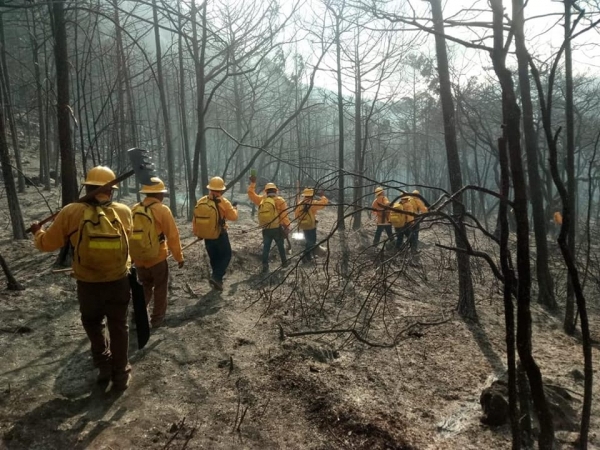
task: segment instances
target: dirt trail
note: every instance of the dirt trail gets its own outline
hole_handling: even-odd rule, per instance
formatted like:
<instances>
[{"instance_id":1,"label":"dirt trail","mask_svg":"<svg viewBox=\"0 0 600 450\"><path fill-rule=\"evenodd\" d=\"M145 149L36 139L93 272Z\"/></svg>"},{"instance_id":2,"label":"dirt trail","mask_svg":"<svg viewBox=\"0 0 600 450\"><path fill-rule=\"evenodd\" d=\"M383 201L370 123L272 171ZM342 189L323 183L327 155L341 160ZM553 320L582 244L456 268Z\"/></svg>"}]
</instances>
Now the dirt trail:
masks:
<instances>
[{"instance_id":1,"label":"dirt trail","mask_svg":"<svg viewBox=\"0 0 600 450\"><path fill-rule=\"evenodd\" d=\"M373 349L347 339L348 334L279 339L278 323L288 330L318 329L323 318L303 316L287 294L294 291L296 280L319 280L323 268L293 267L281 295L273 297L277 307L256 300L284 276L282 271L265 281L259 274L261 241L247 207L241 207L241 221L230 228L234 256L222 295L209 289L207 261L202 243L187 250L185 267L180 270L172 263L169 307L165 326L154 331L145 350L136 351L135 332L131 331L130 354L134 374L130 389L120 395L96 387L87 339L80 324L73 279L50 272L53 256L37 253L30 242L0 241L1 251L27 290L19 293L0 292L0 448L15 449L186 449L280 449L397 449L510 448L509 428L492 430L479 424L479 393L492 374L501 370L505 359L501 299L490 287L479 287L478 306L482 327L469 326L454 318L442 324L407 335L395 349ZM389 314L415 316L453 310L455 298L452 284L444 283L443 262L433 246L426 246L422 254L423 268L405 267L395 285L402 294L390 307ZM536 312L534 344L544 375L580 393L583 387L568 374L574 368L581 368L579 343L561 334L557 319ZM598 446L599 414L595 414L591 443ZM432 231L423 231L422 240L433 244L439 237ZM558 433L567 449L577 434ZM334 212L323 214L323 231L334 221ZM316 300L334 307L334 292ZM182 236L189 236L189 224L180 221ZM40 216L36 198L31 195L30 206ZM364 271L371 271L375 264L369 261ZM594 329L598 339L599 323Z\"/></svg>"}]
</instances>

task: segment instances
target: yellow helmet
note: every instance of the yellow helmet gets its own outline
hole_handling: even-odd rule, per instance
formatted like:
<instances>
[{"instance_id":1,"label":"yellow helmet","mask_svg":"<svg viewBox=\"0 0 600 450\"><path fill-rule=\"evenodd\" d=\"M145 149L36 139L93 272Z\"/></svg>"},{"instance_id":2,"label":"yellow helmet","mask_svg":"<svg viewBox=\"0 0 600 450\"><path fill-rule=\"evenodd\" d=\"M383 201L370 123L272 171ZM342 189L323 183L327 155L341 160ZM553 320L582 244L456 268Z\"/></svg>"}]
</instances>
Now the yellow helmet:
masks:
<instances>
[{"instance_id":1,"label":"yellow helmet","mask_svg":"<svg viewBox=\"0 0 600 450\"><path fill-rule=\"evenodd\" d=\"M271 182L266 184L264 190L267 191L271 189L273 189L278 190L277 186L273 183Z\"/></svg>"},{"instance_id":2,"label":"yellow helmet","mask_svg":"<svg viewBox=\"0 0 600 450\"><path fill-rule=\"evenodd\" d=\"M376 196L378 196L382 194L383 194L384 190L382 187L377 187L374 192Z\"/></svg>"},{"instance_id":3,"label":"yellow helmet","mask_svg":"<svg viewBox=\"0 0 600 450\"><path fill-rule=\"evenodd\" d=\"M82 185L91 186L102 186L116 178L114 172L109 168L105 166L96 166L89 171L85 180ZM118 186L112 186L113 189L118 189Z\"/></svg>"},{"instance_id":4,"label":"yellow helmet","mask_svg":"<svg viewBox=\"0 0 600 450\"><path fill-rule=\"evenodd\" d=\"M310 188L305 188L303 191L302 195L305 197L313 197L314 195L314 189Z\"/></svg>"},{"instance_id":5,"label":"yellow helmet","mask_svg":"<svg viewBox=\"0 0 600 450\"><path fill-rule=\"evenodd\" d=\"M214 191L222 191L226 190L226 186L223 179L220 177L216 176L211 178L209 184L207 185L207 189Z\"/></svg>"},{"instance_id":6,"label":"yellow helmet","mask_svg":"<svg viewBox=\"0 0 600 450\"><path fill-rule=\"evenodd\" d=\"M415 194L419 195L421 193L419 191L415 189L412 193Z\"/></svg>"},{"instance_id":7,"label":"yellow helmet","mask_svg":"<svg viewBox=\"0 0 600 450\"><path fill-rule=\"evenodd\" d=\"M157 177L152 177L151 180L156 183L152 185L142 185L142 189L138 192L142 194L167 193L168 192L163 181Z\"/></svg>"}]
</instances>

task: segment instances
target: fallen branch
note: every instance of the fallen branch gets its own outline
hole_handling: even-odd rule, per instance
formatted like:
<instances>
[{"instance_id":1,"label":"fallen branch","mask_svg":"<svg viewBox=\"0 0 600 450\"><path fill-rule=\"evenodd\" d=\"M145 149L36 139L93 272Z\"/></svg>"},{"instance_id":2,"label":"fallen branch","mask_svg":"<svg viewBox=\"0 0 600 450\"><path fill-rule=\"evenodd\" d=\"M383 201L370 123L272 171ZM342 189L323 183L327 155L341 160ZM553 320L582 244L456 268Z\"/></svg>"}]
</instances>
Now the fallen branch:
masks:
<instances>
[{"instance_id":1,"label":"fallen branch","mask_svg":"<svg viewBox=\"0 0 600 450\"><path fill-rule=\"evenodd\" d=\"M314 335L350 333L360 342L372 347L381 348L394 348L402 340L401 337L416 327L427 327L439 325L449 322L451 318L442 318L442 320L431 322L416 322L411 324L399 332L393 342L389 343L382 343L370 341L361 336L357 330L352 328L346 329L316 330L312 330L290 333L285 333L282 326L279 325L280 338L282 341L286 337L294 337Z\"/></svg>"},{"instance_id":2,"label":"fallen branch","mask_svg":"<svg viewBox=\"0 0 600 450\"><path fill-rule=\"evenodd\" d=\"M179 433L181 429L182 429L185 422L186 417L184 416L179 423L180 424L175 425L176 429L172 436L169 439L163 448L163 450L166 450L170 445Z\"/></svg>"}]
</instances>

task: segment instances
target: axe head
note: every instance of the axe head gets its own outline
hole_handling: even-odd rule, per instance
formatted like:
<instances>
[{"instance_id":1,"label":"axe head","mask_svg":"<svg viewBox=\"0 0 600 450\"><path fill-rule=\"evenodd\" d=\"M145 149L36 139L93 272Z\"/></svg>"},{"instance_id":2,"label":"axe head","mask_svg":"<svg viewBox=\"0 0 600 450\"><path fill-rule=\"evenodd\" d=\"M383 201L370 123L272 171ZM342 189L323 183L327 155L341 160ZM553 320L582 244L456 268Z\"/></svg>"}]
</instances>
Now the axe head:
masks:
<instances>
[{"instance_id":1,"label":"axe head","mask_svg":"<svg viewBox=\"0 0 600 450\"><path fill-rule=\"evenodd\" d=\"M156 177L153 164L147 150L139 148L132 148L127 151L135 176L139 184L146 185L153 185L157 183L156 181L152 181L151 177Z\"/></svg>"}]
</instances>

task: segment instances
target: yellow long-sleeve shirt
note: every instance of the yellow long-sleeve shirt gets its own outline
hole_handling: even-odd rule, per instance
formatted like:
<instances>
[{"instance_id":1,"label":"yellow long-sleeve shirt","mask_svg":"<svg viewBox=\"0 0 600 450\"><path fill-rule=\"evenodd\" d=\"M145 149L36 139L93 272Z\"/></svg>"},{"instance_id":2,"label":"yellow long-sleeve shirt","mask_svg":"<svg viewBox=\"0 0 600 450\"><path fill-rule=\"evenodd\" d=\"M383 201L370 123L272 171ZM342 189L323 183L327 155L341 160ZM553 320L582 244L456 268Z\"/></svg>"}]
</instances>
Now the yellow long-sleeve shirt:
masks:
<instances>
[{"instance_id":1,"label":"yellow long-sleeve shirt","mask_svg":"<svg viewBox=\"0 0 600 450\"><path fill-rule=\"evenodd\" d=\"M165 260L168 255L168 249L171 252L175 261L180 262L184 260L182 250L179 231L174 219L173 215L170 208L157 199L152 197L147 197L141 202L143 206L150 206L153 215L157 233L160 237L161 233L166 238L160 244L158 257L148 260L140 260L134 259L134 262L137 267L142 267L146 268L151 267Z\"/></svg>"},{"instance_id":2,"label":"yellow long-sleeve shirt","mask_svg":"<svg viewBox=\"0 0 600 450\"><path fill-rule=\"evenodd\" d=\"M375 198L372 205L372 210L373 208L372 214L376 216L377 225L390 225L389 216L389 210L383 207L391 205L388 199L385 195L380 195Z\"/></svg>"},{"instance_id":3,"label":"yellow long-sleeve shirt","mask_svg":"<svg viewBox=\"0 0 600 450\"><path fill-rule=\"evenodd\" d=\"M84 203L71 203L64 207L59 213L50 227L46 230L40 230L35 233L34 239L35 245L40 251L51 252L60 249L70 241L74 248L79 240L79 230L81 221L85 211L89 206ZM95 271L87 271L77 270L73 264L74 273L74 277L79 280L89 282L101 282L114 281L123 278L127 273L129 269L129 262L122 266L117 265L106 268L99 268ZM108 202L108 197L100 195L97 198L101 205L110 205L114 210L120 219L127 236L131 236L132 226L131 210L126 205L115 202Z\"/></svg>"},{"instance_id":4,"label":"yellow long-sleeve shirt","mask_svg":"<svg viewBox=\"0 0 600 450\"><path fill-rule=\"evenodd\" d=\"M285 227L289 227L290 221L288 214L288 208L286 202L281 196L277 195L272 198L274 198L275 206L277 210L279 217L279 223ZM267 195L260 195L255 192L256 183L251 183L247 189L247 193L251 201L258 206Z\"/></svg>"},{"instance_id":5,"label":"yellow long-sleeve shirt","mask_svg":"<svg viewBox=\"0 0 600 450\"><path fill-rule=\"evenodd\" d=\"M414 212L418 214L420 214L428 212L428 209L420 198L416 196L408 196L409 200L413 207Z\"/></svg>"}]
</instances>

